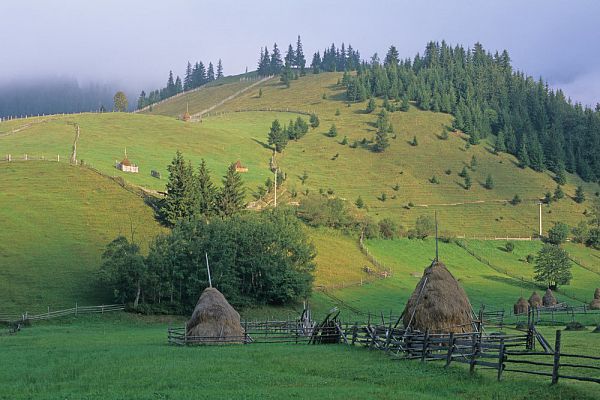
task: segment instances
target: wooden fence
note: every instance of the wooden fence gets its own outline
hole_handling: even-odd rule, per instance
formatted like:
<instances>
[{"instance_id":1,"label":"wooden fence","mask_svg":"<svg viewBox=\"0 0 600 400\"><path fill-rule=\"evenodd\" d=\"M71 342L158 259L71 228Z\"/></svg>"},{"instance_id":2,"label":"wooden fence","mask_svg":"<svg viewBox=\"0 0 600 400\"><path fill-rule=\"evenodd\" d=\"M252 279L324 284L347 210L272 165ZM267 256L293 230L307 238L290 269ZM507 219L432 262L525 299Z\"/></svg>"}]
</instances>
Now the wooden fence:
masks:
<instances>
[{"instance_id":1,"label":"wooden fence","mask_svg":"<svg viewBox=\"0 0 600 400\"><path fill-rule=\"evenodd\" d=\"M124 310L125 308L123 304L102 305L96 306L78 306L76 303L74 308L65 309L53 311L48 310L46 313L34 314L30 314L26 312L20 315L8 314L0 314L0 323L13 324L26 323L32 321L39 321L74 315L97 314L101 314Z\"/></svg>"}]
</instances>

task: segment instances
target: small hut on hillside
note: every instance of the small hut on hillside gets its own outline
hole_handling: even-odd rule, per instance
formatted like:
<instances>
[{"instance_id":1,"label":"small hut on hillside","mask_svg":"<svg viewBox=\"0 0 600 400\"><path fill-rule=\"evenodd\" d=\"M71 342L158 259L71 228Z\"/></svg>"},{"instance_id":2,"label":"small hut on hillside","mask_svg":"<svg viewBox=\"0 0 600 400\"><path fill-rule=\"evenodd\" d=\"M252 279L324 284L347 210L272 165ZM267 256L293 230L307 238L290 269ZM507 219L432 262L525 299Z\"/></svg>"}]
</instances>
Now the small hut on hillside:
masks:
<instances>
[{"instance_id":1,"label":"small hut on hillside","mask_svg":"<svg viewBox=\"0 0 600 400\"><path fill-rule=\"evenodd\" d=\"M540 308L542 305L542 298L538 295L536 291L534 291L530 297L528 301L531 308Z\"/></svg>"},{"instance_id":2,"label":"small hut on hillside","mask_svg":"<svg viewBox=\"0 0 600 400\"><path fill-rule=\"evenodd\" d=\"M235 164L235 168L236 172L240 173L244 173L248 172L248 168L242 165L241 161L239 160L237 160Z\"/></svg>"},{"instance_id":3,"label":"small hut on hillside","mask_svg":"<svg viewBox=\"0 0 600 400\"><path fill-rule=\"evenodd\" d=\"M527 300L523 297L521 296L515 304L513 309L515 315L523 314L527 314L529 310L529 304Z\"/></svg>"},{"instance_id":4,"label":"small hut on hillside","mask_svg":"<svg viewBox=\"0 0 600 400\"><path fill-rule=\"evenodd\" d=\"M120 162L116 161L115 163L115 167L120 170L124 172L137 173L139 172L139 167L128 159L126 148L125 151L125 158Z\"/></svg>"},{"instance_id":5,"label":"small hut on hillside","mask_svg":"<svg viewBox=\"0 0 600 400\"><path fill-rule=\"evenodd\" d=\"M545 307L551 307L557 304L558 303L551 289L549 288L548 288L545 293L542 299L542 305Z\"/></svg>"},{"instance_id":6,"label":"small hut on hillside","mask_svg":"<svg viewBox=\"0 0 600 400\"><path fill-rule=\"evenodd\" d=\"M208 287L202 293L195 308L190 320L186 323L186 336L193 337L193 341L199 343L211 344L232 343L243 343L244 335L245 334L240 322L240 315L228 302L223 295L216 288Z\"/></svg>"},{"instance_id":7,"label":"small hut on hillside","mask_svg":"<svg viewBox=\"0 0 600 400\"><path fill-rule=\"evenodd\" d=\"M600 288L596 288L594 295L594 298L590 304L590 309L595 310L600 310Z\"/></svg>"},{"instance_id":8,"label":"small hut on hillside","mask_svg":"<svg viewBox=\"0 0 600 400\"><path fill-rule=\"evenodd\" d=\"M443 263L435 260L424 272L422 277L408 301L403 312L403 322L406 329L412 329L422 331L428 330L432 333L448 333L452 332L459 333L471 332L474 330L472 308L466 293Z\"/></svg>"}]
</instances>

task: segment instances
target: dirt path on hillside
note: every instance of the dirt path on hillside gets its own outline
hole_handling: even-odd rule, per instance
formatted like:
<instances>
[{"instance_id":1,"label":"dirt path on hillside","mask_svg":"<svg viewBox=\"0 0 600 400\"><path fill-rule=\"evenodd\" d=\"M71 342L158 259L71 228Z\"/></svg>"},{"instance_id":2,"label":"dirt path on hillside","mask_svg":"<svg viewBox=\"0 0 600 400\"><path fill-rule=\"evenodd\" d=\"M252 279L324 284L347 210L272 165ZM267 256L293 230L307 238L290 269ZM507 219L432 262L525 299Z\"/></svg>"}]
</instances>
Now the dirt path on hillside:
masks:
<instances>
[{"instance_id":1,"label":"dirt path on hillside","mask_svg":"<svg viewBox=\"0 0 600 400\"><path fill-rule=\"evenodd\" d=\"M37 121L31 122L6 132L2 132L0 133L0 137L3 137L11 135L27 129L35 125L48 122L49 121L56 119L57 118L48 118Z\"/></svg>"},{"instance_id":2,"label":"dirt path on hillside","mask_svg":"<svg viewBox=\"0 0 600 400\"><path fill-rule=\"evenodd\" d=\"M203 115L208 113L220 106L244 93L249 90L269 80L274 78L276 76L269 76L258 81L234 93L226 98L222 100L210 107L198 113L191 115L191 120L195 122L200 121Z\"/></svg>"}]
</instances>

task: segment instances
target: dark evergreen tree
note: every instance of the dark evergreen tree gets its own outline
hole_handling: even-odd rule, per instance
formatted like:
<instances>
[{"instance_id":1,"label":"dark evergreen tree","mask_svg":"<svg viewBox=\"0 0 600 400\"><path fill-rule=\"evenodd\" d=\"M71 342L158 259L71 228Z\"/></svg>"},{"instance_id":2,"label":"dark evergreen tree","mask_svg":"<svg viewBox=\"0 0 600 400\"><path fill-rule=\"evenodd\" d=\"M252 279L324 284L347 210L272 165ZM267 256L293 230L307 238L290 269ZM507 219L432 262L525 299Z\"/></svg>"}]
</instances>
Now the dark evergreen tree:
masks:
<instances>
[{"instance_id":1,"label":"dark evergreen tree","mask_svg":"<svg viewBox=\"0 0 600 400\"><path fill-rule=\"evenodd\" d=\"M301 76L305 75L305 71L306 61L303 51L300 35L298 35L294 60L295 64L295 66L299 68L300 70L300 74Z\"/></svg>"},{"instance_id":2,"label":"dark evergreen tree","mask_svg":"<svg viewBox=\"0 0 600 400\"><path fill-rule=\"evenodd\" d=\"M202 159L195 179L197 198L197 213L200 215L209 216L216 212L217 191L212 182L209 170L204 159Z\"/></svg>"},{"instance_id":3,"label":"dark evergreen tree","mask_svg":"<svg viewBox=\"0 0 600 400\"><path fill-rule=\"evenodd\" d=\"M222 60L219 58L217 66L216 79L219 79L224 77L223 70Z\"/></svg>"},{"instance_id":4,"label":"dark evergreen tree","mask_svg":"<svg viewBox=\"0 0 600 400\"><path fill-rule=\"evenodd\" d=\"M215 80L215 76L214 69L212 62L209 62L209 65L207 71L207 78L208 82L214 81Z\"/></svg>"},{"instance_id":5,"label":"dark evergreen tree","mask_svg":"<svg viewBox=\"0 0 600 400\"><path fill-rule=\"evenodd\" d=\"M279 122L276 118L272 123L270 130L268 134L268 144L274 147L274 150L278 152L282 152L286 146L289 138L288 136L288 132L283 130Z\"/></svg>"},{"instance_id":6,"label":"dark evergreen tree","mask_svg":"<svg viewBox=\"0 0 600 400\"><path fill-rule=\"evenodd\" d=\"M233 162L229 167L226 174L223 178L223 185L218 194L217 203L219 214L224 217L232 216L245 208L245 191L241 175L236 170L235 164Z\"/></svg>"},{"instance_id":7,"label":"dark evergreen tree","mask_svg":"<svg viewBox=\"0 0 600 400\"><path fill-rule=\"evenodd\" d=\"M320 73L321 65L322 64L321 57L319 52L315 52L317 53L314 53L311 64L311 67L314 75Z\"/></svg>"},{"instance_id":8,"label":"dark evergreen tree","mask_svg":"<svg viewBox=\"0 0 600 400\"><path fill-rule=\"evenodd\" d=\"M577 186L574 198L575 202L579 203L583 203L585 200L585 193L583 188L580 184L579 186Z\"/></svg>"},{"instance_id":9,"label":"dark evergreen tree","mask_svg":"<svg viewBox=\"0 0 600 400\"><path fill-rule=\"evenodd\" d=\"M283 67L283 63L280 50L279 49L276 43L274 43L273 48L271 55L269 72L276 75L281 73L281 71Z\"/></svg>"},{"instance_id":10,"label":"dark evergreen tree","mask_svg":"<svg viewBox=\"0 0 600 400\"><path fill-rule=\"evenodd\" d=\"M190 163L185 161L181 152L177 151L175 156L171 163L167 168L169 172L169 179L166 186L166 194L160 211L166 223L173 227L179 220L191 218L194 214L197 202L197 194L194 183L194 175L192 167Z\"/></svg>"},{"instance_id":11,"label":"dark evergreen tree","mask_svg":"<svg viewBox=\"0 0 600 400\"><path fill-rule=\"evenodd\" d=\"M188 91L188 90L192 89L192 66L190 62L188 61L186 69L186 72L184 77L183 86L184 91Z\"/></svg>"},{"instance_id":12,"label":"dark evergreen tree","mask_svg":"<svg viewBox=\"0 0 600 400\"><path fill-rule=\"evenodd\" d=\"M399 55L398 51L395 46L391 45L387 53L384 61L384 65L389 66L394 66L398 65L399 61Z\"/></svg>"}]
</instances>

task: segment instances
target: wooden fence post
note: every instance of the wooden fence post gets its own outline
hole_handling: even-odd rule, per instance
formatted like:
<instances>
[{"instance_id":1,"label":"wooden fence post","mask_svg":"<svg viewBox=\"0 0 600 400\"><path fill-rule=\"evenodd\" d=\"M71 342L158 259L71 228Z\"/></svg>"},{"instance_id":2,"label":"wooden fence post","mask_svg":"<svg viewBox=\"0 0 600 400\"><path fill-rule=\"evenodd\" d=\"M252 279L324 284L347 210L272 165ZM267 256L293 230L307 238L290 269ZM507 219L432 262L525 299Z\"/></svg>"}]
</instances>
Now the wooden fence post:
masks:
<instances>
[{"instance_id":1,"label":"wooden fence post","mask_svg":"<svg viewBox=\"0 0 600 400\"><path fill-rule=\"evenodd\" d=\"M475 370L476 363L476 359L479 353L479 344L478 337L474 334L473 333L472 340L472 351L470 363L470 373L473 374Z\"/></svg>"},{"instance_id":2,"label":"wooden fence post","mask_svg":"<svg viewBox=\"0 0 600 400\"><path fill-rule=\"evenodd\" d=\"M351 344L354 345L357 339L358 333L358 324L357 321L353 327L353 331Z\"/></svg>"},{"instance_id":3,"label":"wooden fence post","mask_svg":"<svg viewBox=\"0 0 600 400\"><path fill-rule=\"evenodd\" d=\"M429 329L427 329L424 335L423 340L422 347L421 362L424 362L426 357L427 350L429 342Z\"/></svg>"},{"instance_id":4,"label":"wooden fence post","mask_svg":"<svg viewBox=\"0 0 600 400\"><path fill-rule=\"evenodd\" d=\"M448 350L446 359L446 363L445 367L449 366L452 360L452 355L454 351L455 341L454 334L452 331L450 334L448 346Z\"/></svg>"},{"instance_id":5,"label":"wooden fence post","mask_svg":"<svg viewBox=\"0 0 600 400\"><path fill-rule=\"evenodd\" d=\"M554 358L552 376L552 384L557 384L559 379L559 375L560 357L561 335L561 330L557 330L555 339Z\"/></svg>"},{"instance_id":6,"label":"wooden fence post","mask_svg":"<svg viewBox=\"0 0 600 400\"><path fill-rule=\"evenodd\" d=\"M498 358L498 365L497 380L500 381L502 372L503 372L504 366L505 351L504 338L502 338L500 344L500 346Z\"/></svg>"}]
</instances>

